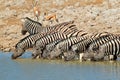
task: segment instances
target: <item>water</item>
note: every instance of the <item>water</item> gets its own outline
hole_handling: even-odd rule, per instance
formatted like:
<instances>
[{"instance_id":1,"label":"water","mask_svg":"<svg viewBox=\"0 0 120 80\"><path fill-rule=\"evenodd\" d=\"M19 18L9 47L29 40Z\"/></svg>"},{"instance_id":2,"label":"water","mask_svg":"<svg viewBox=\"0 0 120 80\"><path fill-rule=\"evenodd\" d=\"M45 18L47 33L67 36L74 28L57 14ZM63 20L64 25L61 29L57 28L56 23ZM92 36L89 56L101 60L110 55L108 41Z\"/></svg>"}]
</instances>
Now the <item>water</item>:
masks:
<instances>
[{"instance_id":1,"label":"water","mask_svg":"<svg viewBox=\"0 0 120 80\"><path fill-rule=\"evenodd\" d=\"M0 80L120 80L120 61L112 62L86 62L72 61L66 62L59 60L44 60L36 59L38 60L33 60L30 58L31 54L28 54L22 57L21 59L13 60L10 59L11 53L8 53L10 54L0 52Z\"/></svg>"}]
</instances>

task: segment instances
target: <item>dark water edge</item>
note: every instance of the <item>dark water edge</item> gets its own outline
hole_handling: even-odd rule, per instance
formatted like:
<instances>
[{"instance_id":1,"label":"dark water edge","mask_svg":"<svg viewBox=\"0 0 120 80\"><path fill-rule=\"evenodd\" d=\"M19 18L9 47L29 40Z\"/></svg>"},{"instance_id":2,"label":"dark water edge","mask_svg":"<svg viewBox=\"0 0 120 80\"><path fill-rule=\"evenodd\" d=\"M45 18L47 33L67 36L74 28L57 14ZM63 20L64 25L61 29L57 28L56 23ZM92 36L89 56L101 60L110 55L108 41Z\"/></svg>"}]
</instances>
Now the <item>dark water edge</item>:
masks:
<instances>
[{"instance_id":1,"label":"dark water edge","mask_svg":"<svg viewBox=\"0 0 120 80\"><path fill-rule=\"evenodd\" d=\"M110 61L98 62L85 62L73 61L65 62L62 60L47 60L37 59L35 60L31 59L31 54L32 53L28 52L22 56L23 57L15 60L13 60L10 58L12 53L13 52L7 53L0 52L0 80L120 80L120 61L108 62Z\"/></svg>"}]
</instances>

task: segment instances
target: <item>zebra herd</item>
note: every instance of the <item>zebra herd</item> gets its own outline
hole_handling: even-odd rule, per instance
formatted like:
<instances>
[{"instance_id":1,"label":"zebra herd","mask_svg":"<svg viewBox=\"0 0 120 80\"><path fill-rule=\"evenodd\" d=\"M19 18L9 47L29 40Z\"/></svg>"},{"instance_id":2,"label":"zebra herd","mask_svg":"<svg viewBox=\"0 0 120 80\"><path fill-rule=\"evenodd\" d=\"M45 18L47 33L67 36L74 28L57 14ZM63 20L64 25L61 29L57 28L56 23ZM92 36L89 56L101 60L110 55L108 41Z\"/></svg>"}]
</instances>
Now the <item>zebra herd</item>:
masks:
<instances>
[{"instance_id":1,"label":"zebra herd","mask_svg":"<svg viewBox=\"0 0 120 80\"><path fill-rule=\"evenodd\" d=\"M120 35L118 34L114 34L106 32L96 33L91 33L89 34L77 29L76 24L75 26L74 21L69 21L61 23L59 23L53 26L45 26L47 27L42 26L42 24L27 17L26 17L21 21L23 21L21 33L24 35L25 35L28 31L29 35L22 39L16 44L14 53L11 55L12 59L15 59L21 56L27 49L32 48L33 50L32 54L32 58L34 59L38 57L46 59L54 59L58 58L61 59L63 58L68 61L71 60L77 60L79 59L81 61L91 60L95 61L106 60L116 60L119 55L120 51Z\"/></svg>"}]
</instances>

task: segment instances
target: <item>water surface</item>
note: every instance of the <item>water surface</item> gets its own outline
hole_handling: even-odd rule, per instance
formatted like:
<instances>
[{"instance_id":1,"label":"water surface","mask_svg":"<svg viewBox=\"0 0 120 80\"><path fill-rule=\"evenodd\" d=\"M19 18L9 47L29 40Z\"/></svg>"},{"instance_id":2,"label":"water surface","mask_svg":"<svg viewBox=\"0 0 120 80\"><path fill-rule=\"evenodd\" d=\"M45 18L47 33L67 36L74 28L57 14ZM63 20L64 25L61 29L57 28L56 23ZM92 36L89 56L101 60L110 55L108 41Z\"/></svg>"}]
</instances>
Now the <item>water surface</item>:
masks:
<instances>
[{"instance_id":1,"label":"water surface","mask_svg":"<svg viewBox=\"0 0 120 80\"><path fill-rule=\"evenodd\" d=\"M11 57L11 53L4 53L0 52L0 80L120 80L120 61L110 62L85 62L73 61L65 62L61 60L41 60L39 59L33 60L29 57L31 57L31 54L29 53L25 54L22 58L15 60L11 60L10 55Z\"/></svg>"}]
</instances>

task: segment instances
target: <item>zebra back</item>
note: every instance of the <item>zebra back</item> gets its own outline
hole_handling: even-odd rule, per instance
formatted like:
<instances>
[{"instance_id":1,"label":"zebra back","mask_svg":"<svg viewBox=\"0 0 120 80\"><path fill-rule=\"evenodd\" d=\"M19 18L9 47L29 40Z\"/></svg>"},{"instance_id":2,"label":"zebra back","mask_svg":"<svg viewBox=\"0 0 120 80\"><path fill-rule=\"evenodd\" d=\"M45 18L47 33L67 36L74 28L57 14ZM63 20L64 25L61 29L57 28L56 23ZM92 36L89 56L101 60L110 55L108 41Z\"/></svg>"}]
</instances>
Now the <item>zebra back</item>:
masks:
<instances>
[{"instance_id":1,"label":"zebra back","mask_svg":"<svg viewBox=\"0 0 120 80\"><path fill-rule=\"evenodd\" d=\"M47 35L39 39L35 42L35 45L40 47L43 48L48 44L54 41L58 40L62 40L67 38L67 36L58 32L55 32L55 33Z\"/></svg>"},{"instance_id":2,"label":"zebra back","mask_svg":"<svg viewBox=\"0 0 120 80\"><path fill-rule=\"evenodd\" d=\"M29 34L34 34L42 32L40 33L46 33L50 31L57 31L61 26L65 26L64 27L69 24L73 24L74 22L75 21L70 21L57 24L53 26L51 26L43 27L42 24L27 17L23 19L25 20L24 21L23 26L21 32L24 36L26 33L27 32L29 32Z\"/></svg>"},{"instance_id":3,"label":"zebra back","mask_svg":"<svg viewBox=\"0 0 120 80\"><path fill-rule=\"evenodd\" d=\"M24 46L25 49L27 49L31 47L33 47L34 43L35 45L36 40L50 34L51 33L52 34L56 32L50 32L48 33L40 33L29 35L19 41L15 46L15 48L19 47L20 46Z\"/></svg>"}]
</instances>

